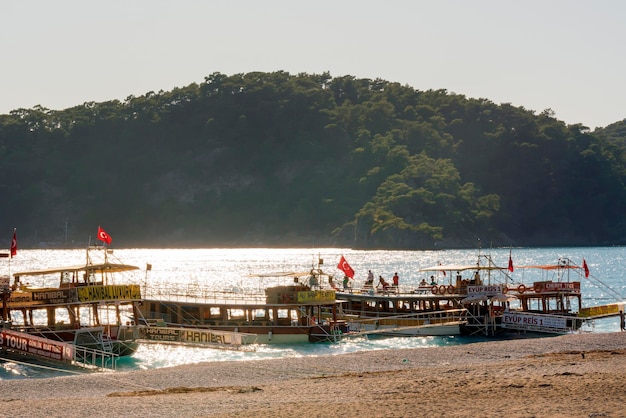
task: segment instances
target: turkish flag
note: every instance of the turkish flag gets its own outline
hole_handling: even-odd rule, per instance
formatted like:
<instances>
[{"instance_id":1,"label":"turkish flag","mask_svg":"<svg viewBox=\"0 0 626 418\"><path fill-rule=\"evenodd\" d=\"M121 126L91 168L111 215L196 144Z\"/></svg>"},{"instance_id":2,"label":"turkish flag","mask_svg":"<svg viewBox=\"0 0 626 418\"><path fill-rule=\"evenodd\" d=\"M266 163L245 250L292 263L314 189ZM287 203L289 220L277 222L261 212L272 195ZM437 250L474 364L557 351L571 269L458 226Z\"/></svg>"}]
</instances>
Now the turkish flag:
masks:
<instances>
[{"instance_id":1,"label":"turkish flag","mask_svg":"<svg viewBox=\"0 0 626 418\"><path fill-rule=\"evenodd\" d=\"M12 257L16 256L18 247L17 244L16 229L14 229L10 250L10 256Z\"/></svg>"},{"instance_id":2,"label":"turkish flag","mask_svg":"<svg viewBox=\"0 0 626 418\"><path fill-rule=\"evenodd\" d=\"M112 241L112 239L110 235L106 232L99 226L97 236L98 234L98 239L110 245Z\"/></svg>"},{"instance_id":3,"label":"turkish flag","mask_svg":"<svg viewBox=\"0 0 626 418\"><path fill-rule=\"evenodd\" d=\"M354 277L355 272L354 271L345 259L343 255L342 255L338 265L337 268L343 271L345 275L351 278L355 278Z\"/></svg>"},{"instance_id":4,"label":"turkish flag","mask_svg":"<svg viewBox=\"0 0 626 418\"><path fill-rule=\"evenodd\" d=\"M590 271L587 264L585 259L583 257L583 267L584 273L586 278L588 278L590 274Z\"/></svg>"}]
</instances>

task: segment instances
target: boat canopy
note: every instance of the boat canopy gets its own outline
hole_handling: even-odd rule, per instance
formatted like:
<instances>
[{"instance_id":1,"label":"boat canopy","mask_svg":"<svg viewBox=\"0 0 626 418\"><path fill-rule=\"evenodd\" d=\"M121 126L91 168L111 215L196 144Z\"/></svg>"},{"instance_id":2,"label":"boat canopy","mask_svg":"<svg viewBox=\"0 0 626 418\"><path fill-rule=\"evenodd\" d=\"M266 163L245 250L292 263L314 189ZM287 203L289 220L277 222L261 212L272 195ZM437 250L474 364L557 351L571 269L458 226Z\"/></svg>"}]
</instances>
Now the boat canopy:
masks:
<instances>
[{"instance_id":1,"label":"boat canopy","mask_svg":"<svg viewBox=\"0 0 626 418\"><path fill-rule=\"evenodd\" d=\"M472 264L474 265L440 265L429 267L424 268L420 268L419 271L423 272L442 271L456 271L479 270L504 270L508 269L504 267L500 267L493 265L489 266Z\"/></svg>"},{"instance_id":2,"label":"boat canopy","mask_svg":"<svg viewBox=\"0 0 626 418\"><path fill-rule=\"evenodd\" d=\"M46 269L21 272L14 273L13 276L19 277L24 276L38 276L58 273L71 272L81 272L81 271L97 273L122 272L134 270L138 270L140 267L125 264L103 263L104 264L99 264L75 266L70 266Z\"/></svg>"},{"instance_id":3,"label":"boat canopy","mask_svg":"<svg viewBox=\"0 0 626 418\"><path fill-rule=\"evenodd\" d=\"M297 272L292 271L288 272L274 272L253 274L249 274L247 277L267 278L268 277L298 277L314 275L328 275L319 269L311 269L313 270Z\"/></svg>"},{"instance_id":4,"label":"boat canopy","mask_svg":"<svg viewBox=\"0 0 626 418\"><path fill-rule=\"evenodd\" d=\"M474 296L469 296L462 299L461 302L463 304L467 304L476 302L485 301L489 299L487 295L472 295Z\"/></svg>"},{"instance_id":5,"label":"boat canopy","mask_svg":"<svg viewBox=\"0 0 626 418\"><path fill-rule=\"evenodd\" d=\"M549 265L537 265L519 266L515 266L516 269L530 269L532 268L537 269L547 270L570 269L581 269L581 267L571 264L551 264Z\"/></svg>"}]
</instances>

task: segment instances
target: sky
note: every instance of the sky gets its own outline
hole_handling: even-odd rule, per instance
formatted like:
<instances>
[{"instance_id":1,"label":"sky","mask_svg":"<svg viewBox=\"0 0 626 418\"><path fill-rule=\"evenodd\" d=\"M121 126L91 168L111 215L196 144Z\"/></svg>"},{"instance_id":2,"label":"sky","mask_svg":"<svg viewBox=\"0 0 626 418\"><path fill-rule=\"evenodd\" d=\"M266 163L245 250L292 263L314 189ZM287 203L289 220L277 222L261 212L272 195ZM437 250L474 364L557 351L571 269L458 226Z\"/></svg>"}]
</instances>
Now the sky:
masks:
<instances>
[{"instance_id":1,"label":"sky","mask_svg":"<svg viewBox=\"0 0 626 418\"><path fill-rule=\"evenodd\" d=\"M37 105L57 111L88 102L104 102L203 82L213 72L230 75L255 71L319 74L328 71L332 77L349 76L398 82L419 90L442 89L471 98L487 99L497 104L508 103L539 113L551 108L556 118L568 124L581 124L590 128L603 127L626 118L626 0L521 0L429 0L346 1L248 0L111 0L104 2L77 0L4 0L0 14L0 114Z\"/></svg>"}]
</instances>

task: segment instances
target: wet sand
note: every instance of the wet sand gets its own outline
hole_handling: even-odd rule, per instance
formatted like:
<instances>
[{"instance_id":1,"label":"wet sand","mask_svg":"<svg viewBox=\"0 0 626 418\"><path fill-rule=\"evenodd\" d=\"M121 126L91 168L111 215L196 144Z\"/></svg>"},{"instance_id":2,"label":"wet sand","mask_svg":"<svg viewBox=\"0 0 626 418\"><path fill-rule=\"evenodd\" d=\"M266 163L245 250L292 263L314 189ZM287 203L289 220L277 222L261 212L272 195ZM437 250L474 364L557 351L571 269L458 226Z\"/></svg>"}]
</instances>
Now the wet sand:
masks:
<instances>
[{"instance_id":1,"label":"wet sand","mask_svg":"<svg viewBox=\"0 0 626 418\"><path fill-rule=\"evenodd\" d=\"M555 337L501 341L436 348L378 351L331 356L247 361L204 363L145 371L105 373L52 378L0 381L1 417L84 417L94 415L102 417L132 416L153 417L330 417L477 417L626 417L626 332L599 334L579 334Z\"/></svg>"}]
</instances>

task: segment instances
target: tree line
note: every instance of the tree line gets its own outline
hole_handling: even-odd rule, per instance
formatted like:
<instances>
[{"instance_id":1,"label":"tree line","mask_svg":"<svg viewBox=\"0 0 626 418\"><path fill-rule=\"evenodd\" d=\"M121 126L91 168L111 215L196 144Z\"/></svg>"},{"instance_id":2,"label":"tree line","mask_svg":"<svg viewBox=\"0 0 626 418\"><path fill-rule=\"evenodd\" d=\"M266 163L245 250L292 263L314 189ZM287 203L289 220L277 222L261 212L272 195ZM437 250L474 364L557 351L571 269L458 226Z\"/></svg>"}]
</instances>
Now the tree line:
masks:
<instances>
[{"instance_id":1,"label":"tree line","mask_svg":"<svg viewBox=\"0 0 626 418\"><path fill-rule=\"evenodd\" d=\"M89 102L59 111L37 106L0 115L0 231L18 227L22 244L35 246L42 242L57 245L82 244L102 224L118 246L168 247L259 246L306 247L328 245L362 248L455 248L475 246L477 241L494 246L609 245L626 242L625 146L626 120L592 132L581 124L568 125L556 119L550 108L541 112L438 90L422 91L394 82L324 74L276 73L210 74L202 83L105 102Z\"/></svg>"}]
</instances>

